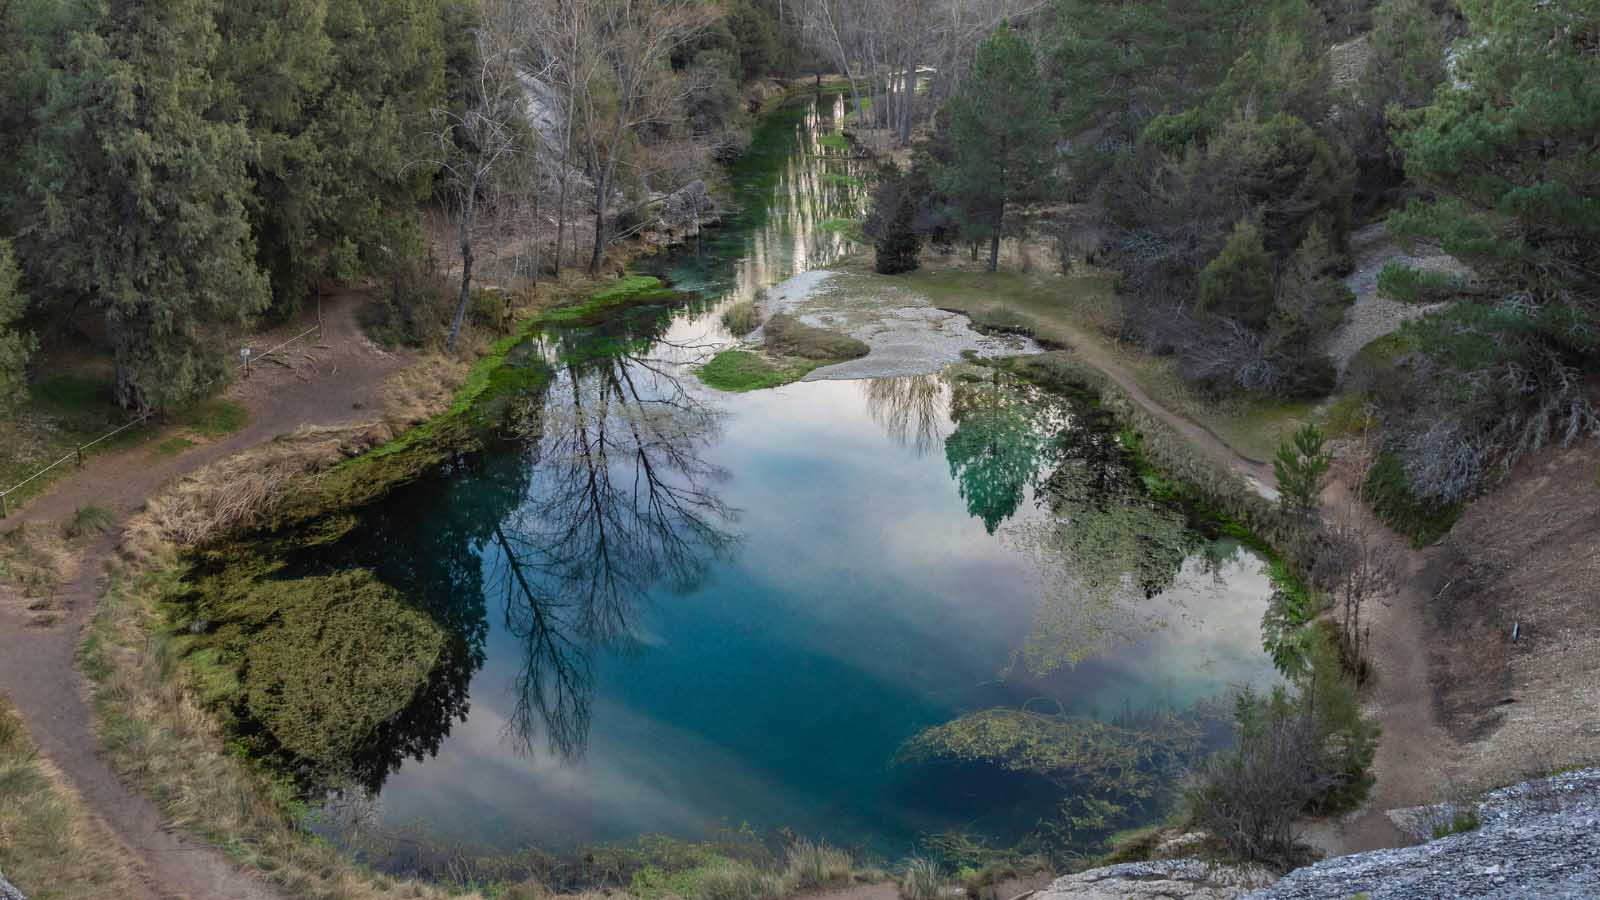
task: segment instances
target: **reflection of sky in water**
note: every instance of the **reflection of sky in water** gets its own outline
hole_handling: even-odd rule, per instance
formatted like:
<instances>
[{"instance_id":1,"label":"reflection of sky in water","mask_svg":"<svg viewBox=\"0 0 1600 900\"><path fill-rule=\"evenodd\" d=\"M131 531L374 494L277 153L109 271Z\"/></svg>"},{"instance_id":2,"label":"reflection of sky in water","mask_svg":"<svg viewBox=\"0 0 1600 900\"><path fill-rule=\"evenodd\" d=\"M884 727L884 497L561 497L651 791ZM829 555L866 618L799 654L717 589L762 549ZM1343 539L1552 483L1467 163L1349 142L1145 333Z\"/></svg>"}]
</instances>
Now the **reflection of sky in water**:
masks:
<instances>
[{"instance_id":1,"label":"reflection of sky in water","mask_svg":"<svg viewBox=\"0 0 1600 900\"><path fill-rule=\"evenodd\" d=\"M1168 624L1127 646L1042 679L1021 675L995 683L1034 618L1045 585L1028 558L967 513L941 452L919 452L881 427L859 382L817 382L721 400L728 414L719 440L705 450L706 461L732 473L719 492L739 513L741 543L730 560L713 564L708 581L684 595L655 589L632 624L642 639L630 652L600 655L588 752L578 761L562 761L536 740L531 754L517 755L505 736L521 648L497 627L489 637L487 665L474 677L472 718L452 732L438 758L401 767L383 791L384 820L395 826L425 820L433 832L508 847L622 840L645 830L696 836L725 823L792 828L845 843L873 840L887 852L904 852L916 831L960 825L937 807L903 795L889 765L898 745L921 729L977 707L1046 695L1086 712L1192 701L1236 682L1261 679L1271 668L1259 648L1258 620L1269 590L1259 559L1242 553L1212 571L1192 557L1169 592L1139 603L1140 611ZM1044 515L1029 502L1017 514L1022 519Z\"/></svg>"},{"instance_id":2,"label":"reflection of sky in water","mask_svg":"<svg viewBox=\"0 0 1600 900\"><path fill-rule=\"evenodd\" d=\"M390 826L422 824L437 837L505 849L532 845L553 850L656 831L696 838L721 825L789 826L799 833L899 855L917 833L973 824L970 786L912 783L890 763L898 747L920 730L976 709L1048 696L1085 713L1190 701L1271 673L1259 643L1259 619L1270 590L1259 558L1240 553L1213 569L1190 557L1168 591L1133 603L1140 620L1165 623L1074 667L1039 678L1018 670L1002 678L1050 591L1060 590L1029 554L970 514L943 448L953 430L950 387L937 381L803 383L748 395L715 395L688 378L688 398L723 408L720 434L696 450L704 466L729 473L714 490L739 516L730 526L743 540L694 588L678 593L659 583L635 606L630 649L597 652L587 750L576 760L555 755L536 737L522 753L506 735L516 711L524 644L505 628L506 595L488 590L486 662L473 678L471 717L453 727L436 759L405 764L388 779L381 796L381 819ZM740 189L746 208L693 252L673 256L662 269L679 287L720 297L709 309L675 314L651 357L691 361L728 337L717 318L721 307L839 256L847 243L822 223L857 213L866 189L824 173L861 174L855 160L814 161L829 152L817 139L842 116L843 96L797 111L785 124L799 141L772 181L756 171ZM571 384L563 374L545 397L546 435L573 420ZM1043 518L1029 491L1007 527ZM618 454L611 466L623 488L635 477L628 454ZM479 544L485 585L495 584L493 548ZM552 487L535 472L524 510Z\"/></svg>"}]
</instances>

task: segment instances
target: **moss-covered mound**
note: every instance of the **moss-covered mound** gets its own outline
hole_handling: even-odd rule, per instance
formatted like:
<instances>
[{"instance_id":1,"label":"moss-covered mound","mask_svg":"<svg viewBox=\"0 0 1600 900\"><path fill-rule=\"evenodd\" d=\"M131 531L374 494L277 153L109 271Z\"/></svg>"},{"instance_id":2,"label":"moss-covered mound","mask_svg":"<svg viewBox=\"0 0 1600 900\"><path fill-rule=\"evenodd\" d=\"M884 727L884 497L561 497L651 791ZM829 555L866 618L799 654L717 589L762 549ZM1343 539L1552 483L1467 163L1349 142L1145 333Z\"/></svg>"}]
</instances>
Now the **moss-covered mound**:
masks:
<instances>
[{"instance_id":1,"label":"moss-covered mound","mask_svg":"<svg viewBox=\"0 0 1600 900\"><path fill-rule=\"evenodd\" d=\"M778 356L832 362L840 362L865 356L870 352L870 347L862 341L841 332L805 324L792 315L780 313L771 316L764 325L764 341L767 351Z\"/></svg>"},{"instance_id":2,"label":"moss-covered mound","mask_svg":"<svg viewBox=\"0 0 1600 900\"><path fill-rule=\"evenodd\" d=\"M727 350L719 353L696 371L702 382L716 389L731 392L744 392L780 386L800 379L821 364L817 362L772 360L760 354L743 350Z\"/></svg>"},{"instance_id":3,"label":"moss-covered mound","mask_svg":"<svg viewBox=\"0 0 1600 900\"><path fill-rule=\"evenodd\" d=\"M601 321L618 309L629 306L669 303L679 299L681 294L665 286L657 277L636 275L623 277L615 284L591 295L580 303L556 308L544 314L540 320L542 324L567 327L591 325Z\"/></svg>"}]
</instances>

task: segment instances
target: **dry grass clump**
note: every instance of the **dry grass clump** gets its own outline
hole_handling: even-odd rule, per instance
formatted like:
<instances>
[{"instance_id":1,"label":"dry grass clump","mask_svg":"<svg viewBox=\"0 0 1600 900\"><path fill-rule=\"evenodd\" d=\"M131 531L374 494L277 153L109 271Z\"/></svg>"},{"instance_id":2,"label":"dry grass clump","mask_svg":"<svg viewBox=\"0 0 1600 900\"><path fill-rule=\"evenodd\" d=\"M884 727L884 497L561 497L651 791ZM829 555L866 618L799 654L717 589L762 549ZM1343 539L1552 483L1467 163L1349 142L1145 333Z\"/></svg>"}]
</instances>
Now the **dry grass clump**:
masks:
<instances>
[{"instance_id":1,"label":"dry grass clump","mask_svg":"<svg viewBox=\"0 0 1600 900\"><path fill-rule=\"evenodd\" d=\"M132 862L99 823L88 816L78 798L49 761L40 756L26 734L18 717L0 696L0 872L31 900L112 900L132 895L138 880Z\"/></svg>"},{"instance_id":2,"label":"dry grass clump","mask_svg":"<svg viewBox=\"0 0 1600 900\"><path fill-rule=\"evenodd\" d=\"M937 862L928 858L914 857L908 861L903 875L898 884L899 896L904 900L939 900L944 884Z\"/></svg>"},{"instance_id":3,"label":"dry grass clump","mask_svg":"<svg viewBox=\"0 0 1600 900\"><path fill-rule=\"evenodd\" d=\"M26 599L48 598L65 578L71 569L72 553L55 530L35 528L24 523L0 535L0 584L12 587Z\"/></svg>"},{"instance_id":4,"label":"dry grass clump","mask_svg":"<svg viewBox=\"0 0 1600 900\"><path fill-rule=\"evenodd\" d=\"M743 337L751 332L760 325L761 319L759 310L753 301L739 301L727 308L723 313L721 319L732 335Z\"/></svg>"},{"instance_id":5,"label":"dry grass clump","mask_svg":"<svg viewBox=\"0 0 1600 900\"><path fill-rule=\"evenodd\" d=\"M173 825L192 831L222 847L236 862L294 897L312 900L375 900L400 897L439 900L450 896L470 898L478 894L455 894L420 882L402 881L364 870L330 844L311 838L287 812L287 790L227 753L226 741L179 671L180 662L155 609L166 598L181 590L184 570L169 547L156 546L141 572L119 571L91 624L84 664L94 683L93 699L102 720L102 746L118 772L152 796Z\"/></svg>"},{"instance_id":6,"label":"dry grass clump","mask_svg":"<svg viewBox=\"0 0 1600 900\"><path fill-rule=\"evenodd\" d=\"M422 357L387 378L379 387L377 393L379 416L392 435L398 435L407 429L424 423L449 406L472 367L471 359L463 355L447 355L435 353Z\"/></svg>"},{"instance_id":7,"label":"dry grass clump","mask_svg":"<svg viewBox=\"0 0 1600 900\"><path fill-rule=\"evenodd\" d=\"M786 856L785 878L791 889L800 891L837 888L850 884L854 877L854 861L849 853L820 842L816 843L806 840L799 840L790 847Z\"/></svg>"},{"instance_id":8,"label":"dry grass clump","mask_svg":"<svg viewBox=\"0 0 1600 900\"><path fill-rule=\"evenodd\" d=\"M298 479L325 471L338 462L384 442L390 434L383 426L304 427L253 449L205 467L183 478L172 489L148 502L145 512L130 523L123 537L123 548L136 559L151 558L162 545L192 546L232 530L260 522L283 502Z\"/></svg>"},{"instance_id":9,"label":"dry grass clump","mask_svg":"<svg viewBox=\"0 0 1600 900\"><path fill-rule=\"evenodd\" d=\"M780 900L790 892L783 876L762 869L748 862L729 860L722 863L708 867L698 875L693 897L688 900Z\"/></svg>"}]
</instances>

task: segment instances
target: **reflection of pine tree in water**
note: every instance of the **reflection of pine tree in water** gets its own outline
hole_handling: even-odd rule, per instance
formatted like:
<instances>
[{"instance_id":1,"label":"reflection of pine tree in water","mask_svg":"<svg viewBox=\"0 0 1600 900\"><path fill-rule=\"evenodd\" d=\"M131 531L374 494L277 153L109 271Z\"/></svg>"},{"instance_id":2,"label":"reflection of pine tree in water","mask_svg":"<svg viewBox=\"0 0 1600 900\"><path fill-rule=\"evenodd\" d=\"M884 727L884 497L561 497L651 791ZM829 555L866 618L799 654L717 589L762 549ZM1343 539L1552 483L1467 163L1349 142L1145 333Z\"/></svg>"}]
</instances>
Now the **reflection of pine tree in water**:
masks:
<instances>
[{"instance_id":1,"label":"reflection of pine tree in water","mask_svg":"<svg viewBox=\"0 0 1600 900\"><path fill-rule=\"evenodd\" d=\"M1019 509L1029 490L1048 515L1004 528L1003 537L1033 557L1048 583L1039 614L1017 660L1038 676L1075 663L1103 649L1108 639L1145 627L1133 604L1169 589L1196 540L1179 511L1167 508L1148 496L1127 448L1119 441L1109 417L1086 402L1051 393L1009 377L951 380L950 417L956 427L945 441L945 454L968 509L992 534Z\"/></svg>"},{"instance_id":2,"label":"reflection of pine tree in water","mask_svg":"<svg viewBox=\"0 0 1600 900\"><path fill-rule=\"evenodd\" d=\"M525 653L518 686L518 704L510 724L511 736L529 750L541 728L551 749L567 756L581 754L587 737L592 680L591 655L596 649L628 645L637 605L655 585L664 583L679 591L689 591L702 579L710 559L729 550L736 537L725 528L735 517L712 488L726 475L698 454L717 435L718 414L688 394L668 371L640 359L604 358L566 370L547 394L529 492L517 510L494 526L488 545L494 589L504 602L507 628L523 642Z\"/></svg>"}]
</instances>

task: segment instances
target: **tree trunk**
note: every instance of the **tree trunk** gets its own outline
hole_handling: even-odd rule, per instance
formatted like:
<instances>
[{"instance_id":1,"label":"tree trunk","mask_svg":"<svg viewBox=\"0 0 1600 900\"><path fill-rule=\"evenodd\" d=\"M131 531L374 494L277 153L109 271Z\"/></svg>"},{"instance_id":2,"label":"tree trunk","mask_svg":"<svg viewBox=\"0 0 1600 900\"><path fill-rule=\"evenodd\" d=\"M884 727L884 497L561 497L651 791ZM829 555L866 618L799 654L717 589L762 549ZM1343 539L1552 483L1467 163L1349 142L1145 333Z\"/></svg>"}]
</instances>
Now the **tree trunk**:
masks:
<instances>
[{"instance_id":1,"label":"tree trunk","mask_svg":"<svg viewBox=\"0 0 1600 900\"><path fill-rule=\"evenodd\" d=\"M596 194L594 224L595 228L594 243L589 268L590 277L598 275L605 245L606 205L608 178L602 171L596 182Z\"/></svg>"},{"instance_id":2,"label":"tree trunk","mask_svg":"<svg viewBox=\"0 0 1600 900\"><path fill-rule=\"evenodd\" d=\"M447 349L454 350L470 300L470 293L473 259L472 238L472 222L475 211L475 190L469 187L469 192L463 207L459 236L462 259L462 273L458 303L447 340Z\"/></svg>"},{"instance_id":3,"label":"tree trunk","mask_svg":"<svg viewBox=\"0 0 1600 900\"><path fill-rule=\"evenodd\" d=\"M1003 224L1004 207L1002 206L997 212L992 233L988 266L988 270L992 272L997 271L1000 242Z\"/></svg>"}]
</instances>

